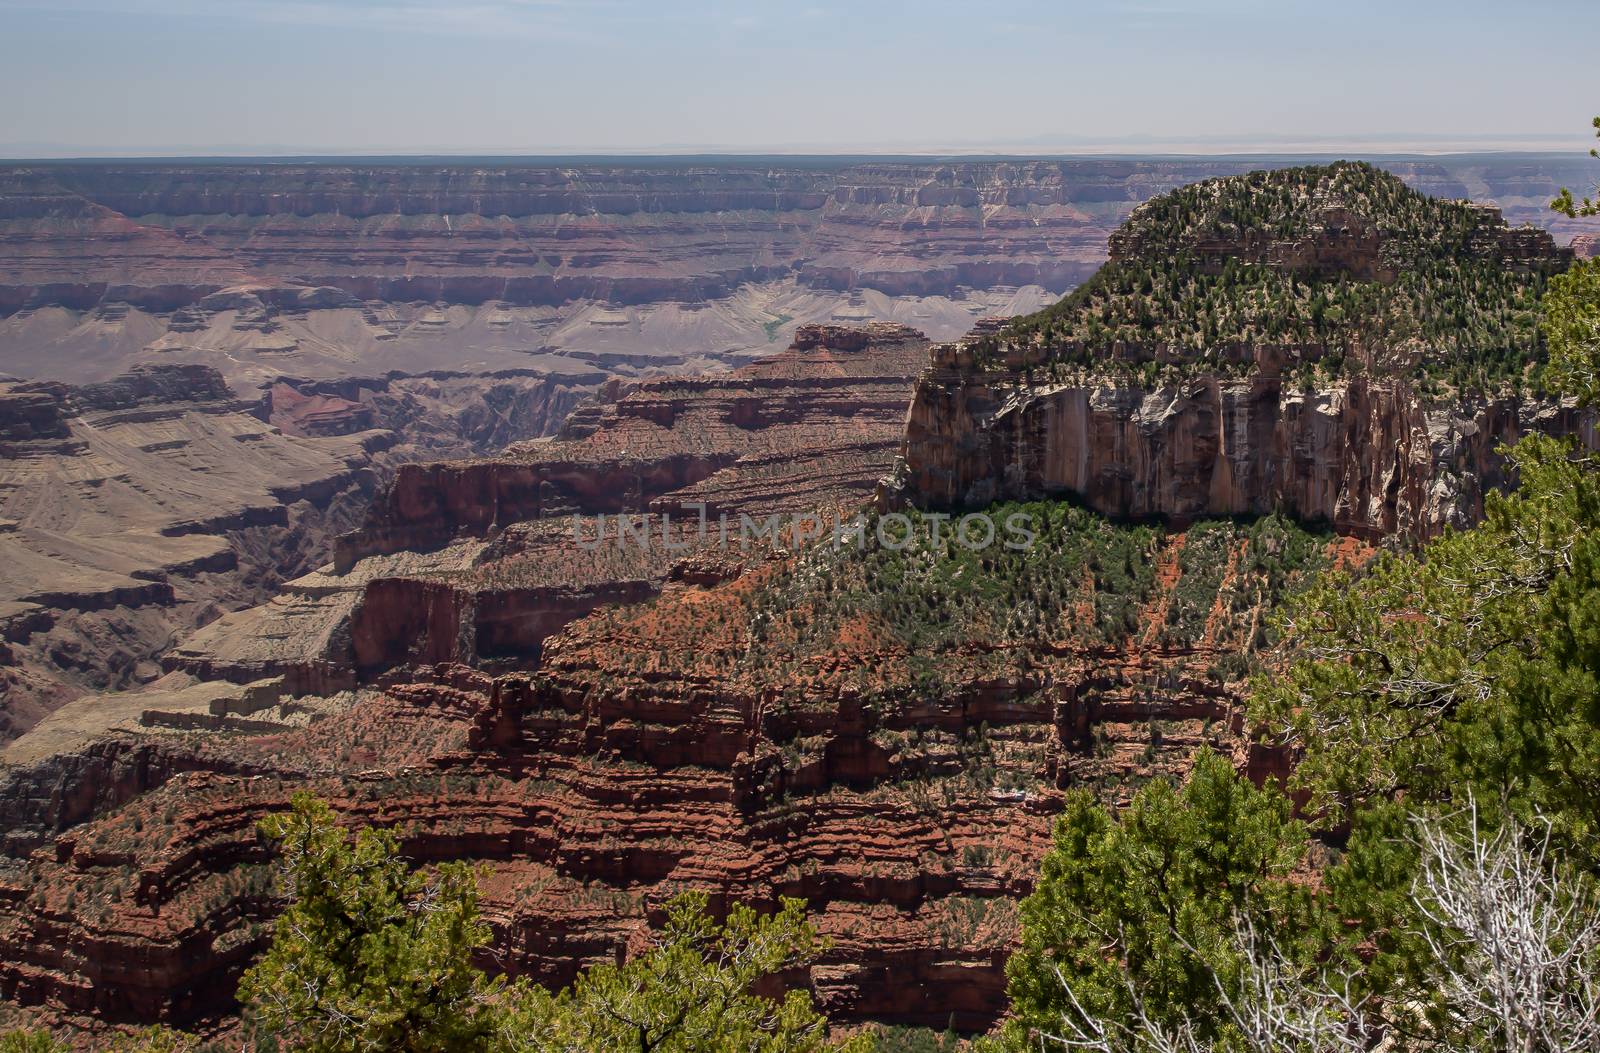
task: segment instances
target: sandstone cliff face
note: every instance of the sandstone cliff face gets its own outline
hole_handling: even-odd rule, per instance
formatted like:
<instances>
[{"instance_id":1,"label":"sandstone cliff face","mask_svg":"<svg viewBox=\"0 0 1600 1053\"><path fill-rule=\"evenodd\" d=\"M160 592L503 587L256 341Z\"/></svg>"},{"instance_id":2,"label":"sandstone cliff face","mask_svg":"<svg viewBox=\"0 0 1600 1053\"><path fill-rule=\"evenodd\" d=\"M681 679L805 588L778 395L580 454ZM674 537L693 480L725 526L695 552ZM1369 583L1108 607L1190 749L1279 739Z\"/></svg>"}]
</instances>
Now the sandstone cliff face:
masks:
<instances>
[{"instance_id":1,"label":"sandstone cliff face","mask_svg":"<svg viewBox=\"0 0 1600 1053\"><path fill-rule=\"evenodd\" d=\"M1206 516L1259 515L1278 510L1371 539L1398 533L1421 539L1478 521L1485 492L1508 483L1499 447L1531 431L1571 435L1595 445L1593 417L1547 401L1507 398L1429 405L1407 380L1360 378L1306 392L1273 372L1236 380L1207 377L1151 389L1108 379L1040 386L1021 371L977 372L963 366L964 351L953 345L936 352L936 365L920 378L909 416L902 458L884 496L942 507L978 506L997 499L1072 495L1108 516L1189 521Z\"/></svg>"},{"instance_id":2,"label":"sandstone cliff face","mask_svg":"<svg viewBox=\"0 0 1600 1053\"><path fill-rule=\"evenodd\" d=\"M1198 183L1142 205L1109 240L1109 262L1093 281L1049 309L937 348L912 400L903 453L883 498L946 507L979 506L998 499L1073 495L1107 516L1187 522L1203 516L1252 516L1277 511L1371 539L1398 533L1419 540L1478 520L1485 491L1509 484L1500 448L1532 430L1595 439L1592 419L1552 400L1476 396L1461 378L1490 377L1493 390L1517 391L1540 352L1535 332L1540 281L1570 266L1573 255L1543 229L1507 226L1501 209L1478 203L1430 198L1371 165L1342 162ZM1453 376L1453 395L1440 398L1428 372Z\"/></svg>"}]
</instances>

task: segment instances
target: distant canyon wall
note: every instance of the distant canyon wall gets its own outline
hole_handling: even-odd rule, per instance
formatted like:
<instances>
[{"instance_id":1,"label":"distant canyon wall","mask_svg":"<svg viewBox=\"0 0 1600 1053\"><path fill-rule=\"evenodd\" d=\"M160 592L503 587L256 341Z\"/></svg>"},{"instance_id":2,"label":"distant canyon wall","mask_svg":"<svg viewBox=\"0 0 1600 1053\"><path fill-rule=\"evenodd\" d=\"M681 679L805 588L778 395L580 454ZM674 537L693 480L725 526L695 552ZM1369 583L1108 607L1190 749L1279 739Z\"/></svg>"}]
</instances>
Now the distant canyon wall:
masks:
<instances>
[{"instance_id":1,"label":"distant canyon wall","mask_svg":"<svg viewBox=\"0 0 1600 1053\"><path fill-rule=\"evenodd\" d=\"M765 163L729 158L707 163L520 165L35 164L0 168L0 315L49 305L83 309L114 301L153 311L177 311L225 288L316 290L328 306L342 296L367 301L556 305L580 298L616 303L699 302L727 295L740 284L786 278L826 291L872 289L891 296L949 295L959 289L1037 285L1058 293L1081 282L1104 260L1107 236L1135 205L1174 186L1274 163L1270 160L1050 160L991 162ZM1581 181L1583 161L1509 157L1397 162L1388 166L1427 193L1495 202L1512 221L1550 226L1563 241L1580 231L1545 208L1556 188Z\"/></svg>"}]
</instances>

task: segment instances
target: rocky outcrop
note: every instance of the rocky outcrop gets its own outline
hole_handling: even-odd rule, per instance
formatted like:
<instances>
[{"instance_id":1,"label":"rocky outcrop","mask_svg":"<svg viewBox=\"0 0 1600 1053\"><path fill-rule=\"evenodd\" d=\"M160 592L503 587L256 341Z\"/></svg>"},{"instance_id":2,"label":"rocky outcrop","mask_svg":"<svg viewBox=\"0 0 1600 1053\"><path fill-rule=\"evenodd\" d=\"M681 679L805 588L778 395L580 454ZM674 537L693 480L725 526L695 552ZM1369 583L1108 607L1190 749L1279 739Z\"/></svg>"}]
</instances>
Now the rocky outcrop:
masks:
<instances>
[{"instance_id":1,"label":"rocky outcrop","mask_svg":"<svg viewBox=\"0 0 1600 1053\"><path fill-rule=\"evenodd\" d=\"M1225 178L1184 188L1142 205L1109 240L1110 261L1092 282L1051 308L939 347L916 387L901 457L881 499L956 509L1004 499L1074 496L1105 516L1186 523L1202 517L1286 514L1373 540L1395 534L1421 540L1479 520L1485 492L1510 484L1501 447L1532 431L1576 436L1594 446L1594 420L1571 405L1520 393L1541 351L1536 334L1539 280L1571 266L1572 254L1543 229L1509 227L1494 206L1427 197L1373 166L1343 162ZM1418 270L1431 276L1420 286L1400 279ZM1485 382L1504 395L1477 394L1471 384Z\"/></svg>"},{"instance_id":2,"label":"rocky outcrop","mask_svg":"<svg viewBox=\"0 0 1600 1053\"><path fill-rule=\"evenodd\" d=\"M46 382L0 384L0 443L35 443L41 440L64 440L70 437L67 400L68 388L63 384Z\"/></svg>"},{"instance_id":3,"label":"rocky outcrop","mask_svg":"<svg viewBox=\"0 0 1600 1053\"><path fill-rule=\"evenodd\" d=\"M9 456L37 456L52 450L63 452L82 451L82 443L72 444L72 419L95 414L98 421L109 421L111 412L150 407L149 419L194 410L216 413L241 411L249 407L237 400L217 369L202 365L154 365L139 367L104 383L74 386L52 381L0 381L0 448ZM133 419L126 414L115 415L118 422Z\"/></svg>"},{"instance_id":4,"label":"rocky outcrop","mask_svg":"<svg viewBox=\"0 0 1600 1053\"><path fill-rule=\"evenodd\" d=\"M625 512L641 513L706 497L720 512L806 510L870 491L864 479L895 447L912 378L925 360L928 344L919 332L885 324L862 328L818 326L799 329L791 351L721 376L659 379L610 390L610 397L580 411L555 442L514 448L495 460L406 466L360 530L338 541L338 566L345 570L364 557L402 551L435 549L458 538L481 538L520 521ZM804 469L815 484L797 492L787 476Z\"/></svg>"},{"instance_id":5,"label":"rocky outcrop","mask_svg":"<svg viewBox=\"0 0 1600 1053\"><path fill-rule=\"evenodd\" d=\"M1398 532L1420 539L1479 520L1485 492L1508 485L1501 446L1532 430L1595 440L1593 418L1545 400L1510 398L1429 403L1409 381L1357 378L1307 391L1271 372L1233 380L1210 376L1154 388L1090 377L1079 383L1038 385L1020 371L976 372L963 368L960 347L945 347L936 354L937 365L920 378L908 421L903 458L884 496L939 507L980 506L994 500L1072 495L1105 515L1187 521L1205 517L1264 514L1277 510L1372 539Z\"/></svg>"},{"instance_id":6,"label":"rocky outcrop","mask_svg":"<svg viewBox=\"0 0 1600 1053\"><path fill-rule=\"evenodd\" d=\"M213 367L198 364L178 365L142 365L121 376L107 382L77 386L71 390L71 402L77 413L133 408L139 406L231 402L235 396L221 374Z\"/></svg>"},{"instance_id":7,"label":"rocky outcrop","mask_svg":"<svg viewBox=\"0 0 1600 1053\"><path fill-rule=\"evenodd\" d=\"M371 409L347 398L303 390L290 383L281 381L274 384L267 398L267 419L278 427L299 435L320 436L348 434L373 429L376 419Z\"/></svg>"},{"instance_id":8,"label":"rocky outcrop","mask_svg":"<svg viewBox=\"0 0 1600 1053\"><path fill-rule=\"evenodd\" d=\"M652 597L659 587L656 582L639 578L578 584L494 588L491 574L470 587L416 578L379 578L367 584L351 616L349 632L356 675L370 680L397 667L413 667L452 663L491 667L501 660L522 667L538 664L544 642L571 622L602 606L638 603Z\"/></svg>"}]
</instances>

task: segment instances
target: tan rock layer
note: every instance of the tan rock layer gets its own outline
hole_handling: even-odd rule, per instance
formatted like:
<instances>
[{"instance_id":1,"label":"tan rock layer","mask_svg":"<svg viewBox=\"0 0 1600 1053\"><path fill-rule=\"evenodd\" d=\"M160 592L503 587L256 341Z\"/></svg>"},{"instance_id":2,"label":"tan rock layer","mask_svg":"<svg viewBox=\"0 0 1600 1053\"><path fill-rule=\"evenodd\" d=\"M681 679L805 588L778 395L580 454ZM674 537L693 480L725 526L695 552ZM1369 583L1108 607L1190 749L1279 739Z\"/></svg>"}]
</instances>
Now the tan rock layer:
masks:
<instances>
[{"instance_id":1,"label":"tan rock layer","mask_svg":"<svg viewBox=\"0 0 1600 1053\"><path fill-rule=\"evenodd\" d=\"M1409 381L1358 377L1312 391L1298 390L1271 370L1238 380L1208 376L1180 384L1149 388L1108 378L1042 386L1020 371L980 372L958 365L958 355L942 352L942 364L920 377L909 417L901 461L884 497L943 507L980 505L997 499L1073 495L1104 514L1128 518L1157 517L1182 522L1208 516L1265 514L1277 510L1371 539L1397 532L1420 538L1478 521L1485 491L1507 486L1506 464L1498 449L1530 431L1576 436L1594 446L1594 418L1553 402L1512 397L1429 404Z\"/></svg>"}]
</instances>

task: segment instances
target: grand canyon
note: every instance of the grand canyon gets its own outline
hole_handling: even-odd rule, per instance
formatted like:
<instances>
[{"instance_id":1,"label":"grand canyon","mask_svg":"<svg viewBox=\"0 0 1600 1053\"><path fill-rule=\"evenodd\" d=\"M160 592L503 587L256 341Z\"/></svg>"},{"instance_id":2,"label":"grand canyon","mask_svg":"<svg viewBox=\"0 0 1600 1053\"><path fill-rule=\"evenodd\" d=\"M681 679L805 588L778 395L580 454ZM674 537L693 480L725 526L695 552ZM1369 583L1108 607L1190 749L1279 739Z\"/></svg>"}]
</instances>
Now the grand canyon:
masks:
<instances>
[{"instance_id":1,"label":"grand canyon","mask_svg":"<svg viewBox=\"0 0 1600 1053\"><path fill-rule=\"evenodd\" d=\"M282 902L259 821L310 789L349 825L394 828L409 861L479 863L489 968L555 988L645 947L663 904L682 889L704 890L717 910L803 898L828 946L794 980L832 1022L985 1033L1007 1015L1006 963L1069 790L1125 807L1148 781L1185 774L1199 751L1219 752L1256 783L1286 774L1293 757L1251 736L1243 704L1275 638L1271 612L1317 577L1481 521L1487 497L1516 481L1500 445L1536 433L1597 445L1592 416L1573 402L1521 390L1435 390L1414 361L1303 371L1332 352L1255 332L1219 359L1167 348L1088 355L1061 334L1100 274L1193 251L1314 280L1402 282L1389 249L1409 236L1317 174L1306 229L1263 246L1253 232L1159 243L1149 217L1178 188L1306 163L1294 157L850 161L770 157L562 162L28 162L0 168L0 992L12 1012L92 1041L160 1022L225 1040L239 1032L239 976L267 949ZM1556 191L1590 177L1583 157L1492 154L1375 159L1369 178L1394 200L1438 200L1485 272L1531 289L1596 251L1593 224L1548 210ZM1027 551L964 551L951 532L972 511L1039 525ZM814 523L812 536L727 540L726 523ZM909 524L909 550L881 541L890 516ZM826 543L862 515L868 540Z\"/></svg>"}]
</instances>

